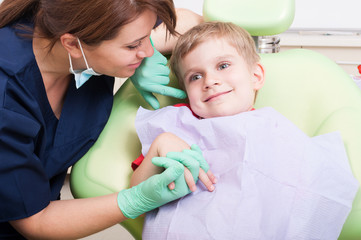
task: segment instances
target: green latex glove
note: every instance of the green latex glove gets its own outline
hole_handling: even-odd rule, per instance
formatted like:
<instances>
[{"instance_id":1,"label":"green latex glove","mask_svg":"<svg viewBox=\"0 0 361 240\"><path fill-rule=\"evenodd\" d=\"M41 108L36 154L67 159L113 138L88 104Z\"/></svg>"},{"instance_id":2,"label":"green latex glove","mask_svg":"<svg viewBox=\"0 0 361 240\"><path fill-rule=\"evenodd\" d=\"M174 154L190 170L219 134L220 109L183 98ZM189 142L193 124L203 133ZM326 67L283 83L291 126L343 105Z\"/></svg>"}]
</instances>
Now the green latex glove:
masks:
<instances>
[{"instance_id":1,"label":"green latex glove","mask_svg":"<svg viewBox=\"0 0 361 240\"><path fill-rule=\"evenodd\" d=\"M191 146L191 150L184 150L187 151L192 152L192 156L195 158L196 158L200 165L200 169L201 168L207 173L209 169L209 165L208 164L204 158L201 150L198 145L194 144Z\"/></svg>"},{"instance_id":2,"label":"green latex glove","mask_svg":"<svg viewBox=\"0 0 361 240\"><path fill-rule=\"evenodd\" d=\"M138 185L131 188L120 191L118 195L118 205L125 217L133 219L144 213L156 208L169 202L175 200L188 194L190 191L184 179L184 166L175 160L164 157L156 157L152 159L152 163L160 167L166 168L164 172L153 176ZM167 185L174 181L176 187L172 190L169 189Z\"/></svg>"},{"instance_id":3,"label":"green latex glove","mask_svg":"<svg viewBox=\"0 0 361 240\"><path fill-rule=\"evenodd\" d=\"M199 181L198 180L199 172L199 168L201 168L206 172L208 172L209 168L208 164L205 160L203 156L200 148L196 144L192 144L191 149L186 149L181 152L170 152L165 155L169 158L176 160L181 163L190 170L191 173L195 182Z\"/></svg>"},{"instance_id":4,"label":"green latex glove","mask_svg":"<svg viewBox=\"0 0 361 240\"><path fill-rule=\"evenodd\" d=\"M167 65L167 59L159 52L155 49L153 43L154 53L151 57L145 58L139 68L135 71L134 75L130 78L132 82L136 88L141 94L146 101L150 104L152 108L157 109L161 106L160 105L157 99L152 93L155 93L172 97L177 98L184 99L186 96L185 92L179 89L167 86L170 80L169 77L170 71Z\"/></svg>"}]
</instances>

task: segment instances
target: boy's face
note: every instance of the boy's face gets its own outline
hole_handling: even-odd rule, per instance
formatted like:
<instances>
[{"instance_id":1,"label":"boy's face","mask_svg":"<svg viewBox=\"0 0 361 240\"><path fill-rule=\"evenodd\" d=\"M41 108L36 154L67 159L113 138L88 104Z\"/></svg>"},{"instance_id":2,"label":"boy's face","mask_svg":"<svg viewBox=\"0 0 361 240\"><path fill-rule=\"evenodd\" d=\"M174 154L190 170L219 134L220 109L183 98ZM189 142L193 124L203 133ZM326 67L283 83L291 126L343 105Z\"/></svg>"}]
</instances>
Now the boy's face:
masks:
<instances>
[{"instance_id":1,"label":"boy's face","mask_svg":"<svg viewBox=\"0 0 361 240\"><path fill-rule=\"evenodd\" d=\"M187 92L191 108L200 117L205 118L234 115L235 114L251 110L255 99L255 91L261 88L264 82L264 74L263 67L259 64L249 67L246 62L233 45L229 44L227 40L220 38L213 38L201 43L184 57L180 63L180 72L183 77L184 85Z\"/></svg>"}]
</instances>

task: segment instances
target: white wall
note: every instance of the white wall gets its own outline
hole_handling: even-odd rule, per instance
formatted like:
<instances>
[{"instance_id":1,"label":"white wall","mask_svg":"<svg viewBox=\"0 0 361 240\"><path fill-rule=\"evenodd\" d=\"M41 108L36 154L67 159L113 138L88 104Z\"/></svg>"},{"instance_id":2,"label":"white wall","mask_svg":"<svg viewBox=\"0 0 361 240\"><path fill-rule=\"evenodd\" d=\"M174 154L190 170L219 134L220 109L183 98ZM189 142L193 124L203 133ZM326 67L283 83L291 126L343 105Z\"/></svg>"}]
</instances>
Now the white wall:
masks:
<instances>
[{"instance_id":1,"label":"white wall","mask_svg":"<svg viewBox=\"0 0 361 240\"><path fill-rule=\"evenodd\" d=\"M361 0L333 0L335 1L327 0L296 0L296 13L294 21L290 28L299 29L322 29L345 30L361 30Z\"/></svg>"},{"instance_id":2,"label":"white wall","mask_svg":"<svg viewBox=\"0 0 361 240\"><path fill-rule=\"evenodd\" d=\"M357 30L361 32L361 0L334 0L336 1L328 0L296 0L296 12L294 21L290 29L321 29L344 30ZM201 15L202 11L203 0L174 0L175 6L190 9Z\"/></svg>"},{"instance_id":3,"label":"white wall","mask_svg":"<svg viewBox=\"0 0 361 240\"><path fill-rule=\"evenodd\" d=\"M199 14L200 15L202 15L202 10L203 0L173 0L174 3L177 8L186 8L191 10Z\"/></svg>"}]
</instances>

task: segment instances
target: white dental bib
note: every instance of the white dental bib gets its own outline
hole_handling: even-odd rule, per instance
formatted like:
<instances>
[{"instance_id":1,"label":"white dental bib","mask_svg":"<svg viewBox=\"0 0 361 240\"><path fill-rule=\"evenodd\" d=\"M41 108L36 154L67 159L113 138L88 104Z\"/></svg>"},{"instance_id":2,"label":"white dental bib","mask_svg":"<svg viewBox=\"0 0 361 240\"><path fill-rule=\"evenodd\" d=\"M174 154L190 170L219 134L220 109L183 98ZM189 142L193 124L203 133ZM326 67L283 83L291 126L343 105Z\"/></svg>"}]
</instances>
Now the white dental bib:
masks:
<instances>
[{"instance_id":1,"label":"white dental bib","mask_svg":"<svg viewBox=\"0 0 361 240\"><path fill-rule=\"evenodd\" d=\"M151 111L139 108L135 124L142 147L142 152L145 156L154 139L162 132L171 132L184 140L190 145L195 143L201 148L205 158L218 181L214 192L208 192L199 180L196 191L178 200L163 206L147 214L143 232L143 239L297 239L337 239L344 223L351 209L352 203L358 188L358 183L352 174L342 140L337 132L311 138L307 136L292 123L272 108L264 108L231 116L198 120L187 107L166 107L155 111Z\"/></svg>"}]
</instances>

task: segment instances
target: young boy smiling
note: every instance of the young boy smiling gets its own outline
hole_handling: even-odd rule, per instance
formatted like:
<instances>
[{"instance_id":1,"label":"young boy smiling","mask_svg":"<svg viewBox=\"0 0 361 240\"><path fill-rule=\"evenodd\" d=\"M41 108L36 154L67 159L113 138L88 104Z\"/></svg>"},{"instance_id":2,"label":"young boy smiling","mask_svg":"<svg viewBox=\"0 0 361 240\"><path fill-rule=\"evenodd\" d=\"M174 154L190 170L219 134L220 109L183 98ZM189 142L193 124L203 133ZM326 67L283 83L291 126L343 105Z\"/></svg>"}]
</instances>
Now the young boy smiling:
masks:
<instances>
[{"instance_id":1,"label":"young boy smiling","mask_svg":"<svg viewBox=\"0 0 361 240\"><path fill-rule=\"evenodd\" d=\"M135 185L153 175L164 170L152 164L152 158L158 156L163 157L186 148L195 149L200 159L203 155L214 175L207 169L199 176L204 184L192 185L190 179L196 175L191 173L185 174L190 189L193 193L147 214L143 232L143 239L336 239L349 212L358 185L349 168L347 159L340 136L335 133L310 138L279 113L270 107L252 111L258 90L264 85L264 69L256 52L252 37L243 29L231 23L209 22L196 26L180 37L170 60L171 69L178 79L180 86L186 90L190 104L171 106L155 111L139 109L135 123L139 138L142 144L142 152L145 157L133 174L131 184ZM346 195L343 188L347 185L351 187ZM342 201L334 201L342 195ZM346 166L340 172L340 165ZM192 145L197 144L201 150ZM339 202L347 203L347 207Z\"/></svg>"},{"instance_id":2,"label":"young boy smiling","mask_svg":"<svg viewBox=\"0 0 361 240\"><path fill-rule=\"evenodd\" d=\"M223 116L228 116L247 111L252 110L257 91L264 85L264 71L263 66L259 63L260 58L256 51L253 40L249 33L242 28L230 23L219 23L204 23L191 29L179 39L170 60L170 67L178 79L180 85L187 93L189 102L188 106L198 118L209 118ZM150 160L155 156L164 156L171 151L180 151L180 146L189 147L183 140L170 133L165 133L156 138L151 149L140 168L135 171L133 177L135 185L153 175L162 171L162 169L152 164ZM201 170L200 177L202 181L211 192L214 188L213 184L216 180L210 171L206 176ZM186 171L187 182L191 190L194 191L195 187L188 171ZM143 155L133 163L133 168L137 168L139 164L139 160L143 161ZM176 106L182 106L182 104Z\"/></svg>"},{"instance_id":3,"label":"young boy smiling","mask_svg":"<svg viewBox=\"0 0 361 240\"><path fill-rule=\"evenodd\" d=\"M206 23L202 25L194 28L178 42L177 47L173 53L170 62L171 69L179 80L181 86L186 90L191 108L199 117L206 118L232 115L251 110L254 104L256 92L264 85L264 71L263 66L259 63L260 58L256 51L253 40L249 34L244 29L232 24L216 23Z\"/></svg>"}]
</instances>

